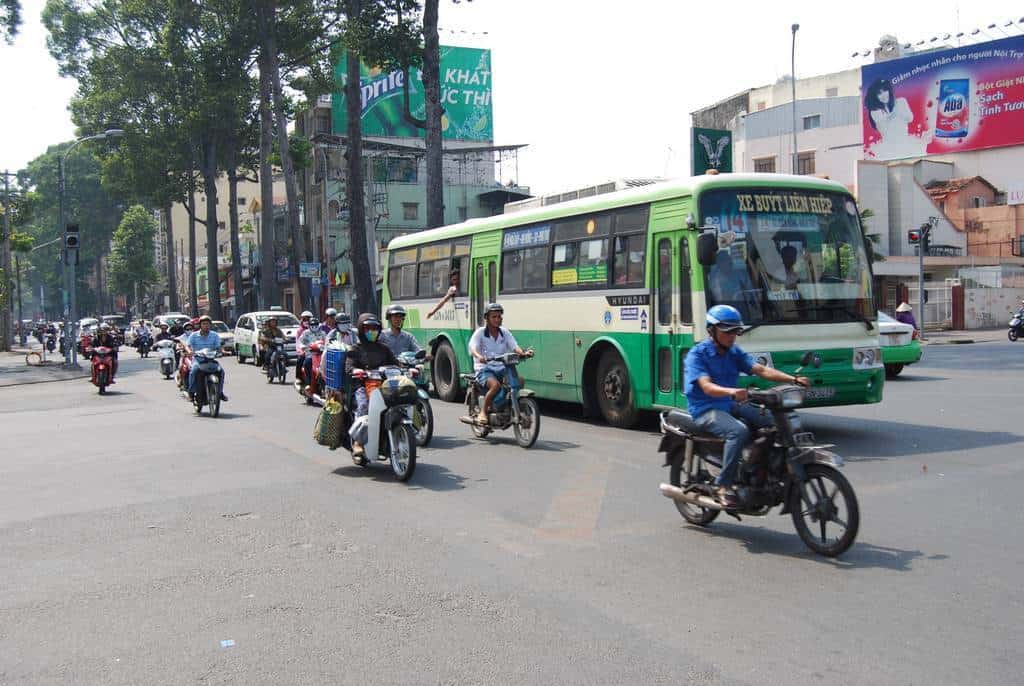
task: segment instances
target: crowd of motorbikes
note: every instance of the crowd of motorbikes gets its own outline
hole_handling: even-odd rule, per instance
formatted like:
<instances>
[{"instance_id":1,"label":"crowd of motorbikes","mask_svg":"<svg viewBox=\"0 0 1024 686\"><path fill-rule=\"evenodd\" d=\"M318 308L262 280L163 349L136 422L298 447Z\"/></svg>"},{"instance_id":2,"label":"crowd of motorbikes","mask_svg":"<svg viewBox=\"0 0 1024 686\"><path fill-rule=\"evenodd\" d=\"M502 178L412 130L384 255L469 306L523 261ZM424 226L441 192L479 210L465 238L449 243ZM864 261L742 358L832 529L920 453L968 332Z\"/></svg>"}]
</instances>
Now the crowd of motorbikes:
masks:
<instances>
[{"instance_id":1,"label":"crowd of motorbikes","mask_svg":"<svg viewBox=\"0 0 1024 686\"><path fill-rule=\"evenodd\" d=\"M662 441L659 448L670 470L668 483L661 484L661 494L673 500L681 515L692 525L707 526L723 511L740 521L742 516L765 516L776 506L791 517L799 536L810 549L825 556L839 555L851 546L859 528L859 510L854 490L839 470L844 461L804 429L795 411L804 402L804 387L783 385L764 390L749 390L749 402L771 417L771 427L758 430L745 450L736 483L739 504L726 506L715 497L714 480L722 468L722 440L701 430L687 413L676 409L661 414ZM415 471L417 447L428 446L434 433L426 350L398 354L398 364L371 369L353 369L348 379L342 371L349 346L344 336L324 334L301 350L311 364L295 360L293 385L303 403L322 409L316 427L331 414L340 427L329 441L315 439L332 449L343 447L350 450L355 464L365 467L375 462L388 463L399 481L408 481ZM472 374L464 374L466 414L459 421L469 425L474 436L483 439L497 431L512 430L517 444L528 449L538 440L541 410L532 391L520 385L516 367L526 358L511 352L485 359L487 363L502 365L506 372L485 420L481 412L484 394ZM162 379L175 378L179 392L192 403L197 416L206 408L210 417L218 417L223 399L224 370L219 361L220 349L186 349L187 332L155 342L148 332L135 335L134 346L142 359L155 350ZM92 361L92 381L103 395L113 382L116 368L112 347L96 343L94 331L85 331L78 342L84 356ZM265 339L257 356L269 383L285 384L291 365L283 338ZM367 393L367 414L356 417L351 381L358 380ZM801 366L819 366L820 358L811 351L805 355ZM193 394L188 392L188 380L194 366L198 375ZM338 332L354 341L356 331L339 324ZM118 344L124 335L114 330Z\"/></svg>"}]
</instances>

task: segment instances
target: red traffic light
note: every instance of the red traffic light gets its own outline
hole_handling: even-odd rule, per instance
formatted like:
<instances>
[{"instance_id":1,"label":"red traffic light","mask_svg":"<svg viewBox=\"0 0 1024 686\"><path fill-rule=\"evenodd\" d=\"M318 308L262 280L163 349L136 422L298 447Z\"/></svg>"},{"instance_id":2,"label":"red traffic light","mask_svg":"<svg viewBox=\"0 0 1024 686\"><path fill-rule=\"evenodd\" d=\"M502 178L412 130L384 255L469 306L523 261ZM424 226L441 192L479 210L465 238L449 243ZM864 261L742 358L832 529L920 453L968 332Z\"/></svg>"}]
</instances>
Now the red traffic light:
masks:
<instances>
[{"instance_id":1,"label":"red traffic light","mask_svg":"<svg viewBox=\"0 0 1024 686\"><path fill-rule=\"evenodd\" d=\"M913 245L919 244L921 237L921 232L918 230L908 230L907 235L909 243Z\"/></svg>"}]
</instances>

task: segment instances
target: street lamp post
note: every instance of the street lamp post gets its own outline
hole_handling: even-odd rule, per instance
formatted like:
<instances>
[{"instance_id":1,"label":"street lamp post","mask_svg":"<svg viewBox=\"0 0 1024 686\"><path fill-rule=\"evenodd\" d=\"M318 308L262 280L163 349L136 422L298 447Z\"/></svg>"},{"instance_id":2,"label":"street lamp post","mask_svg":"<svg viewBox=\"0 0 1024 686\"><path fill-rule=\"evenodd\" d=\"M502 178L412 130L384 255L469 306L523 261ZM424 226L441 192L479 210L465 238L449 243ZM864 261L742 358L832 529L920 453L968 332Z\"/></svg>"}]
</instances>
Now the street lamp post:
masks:
<instances>
[{"instance_id":1,"label":"street lamp post","mask_svg":"<svg viewBox=\"0 0 1024 686\"><path fill-rule=\"evenodd\" d=\"M791 41L791 77L792 99L792 123L793 127L792 132L793 143L792 160L792 171L795 175L798 171L797 121L796 94L795 57L795 41L797 32L801 26L797 23L793 23L791 27L792 40Z\"/></svg>"},{"instance_id":2,"label":"street lamp post","mask_svg":"<svg viewBox=\"0 0 1024 686\"><path fill-rule=\"evenodd\" d=\"M63 261L69 267L65 272L64 320L65 340L65 365L71 367L78 367L76 347L74 337L74 326L69 324L78 322L77 308L76 267L77 255L72 256L65 248ZM102 140L123 137L124 131L120 129L109 129L101 133L77 139L64 153L59 160L58 179L59 213L59 234L66 232L64 212L65 175L66 159L79 144L92 140Z\"/></svg>"}]
</instances>

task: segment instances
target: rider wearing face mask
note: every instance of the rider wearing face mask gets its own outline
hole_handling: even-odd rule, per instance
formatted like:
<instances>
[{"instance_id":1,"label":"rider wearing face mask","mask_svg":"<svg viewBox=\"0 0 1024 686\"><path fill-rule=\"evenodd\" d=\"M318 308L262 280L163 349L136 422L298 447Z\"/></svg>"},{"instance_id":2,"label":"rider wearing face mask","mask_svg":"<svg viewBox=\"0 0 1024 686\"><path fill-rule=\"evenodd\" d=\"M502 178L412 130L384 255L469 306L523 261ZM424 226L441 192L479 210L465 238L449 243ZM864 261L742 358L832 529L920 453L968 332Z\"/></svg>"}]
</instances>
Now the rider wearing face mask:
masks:
<instances>
[{"instance_id":1,"label":"rider wearing face mask","mask_svg":"<svg viewBox=\"0 0 1024 686\"><path fill-rule=\"evenodd\" d=\"M371 370L386 365L398 365L397 360L391 350L379 341L382 325L378 318L370 313L362 313L358 319L358 334L356 344L348 350L345 361L345 374L351 381L354 390L355 408L355 418L366 416L368 408L368 401L363 379L352 378L353 369ZM353 455L362 455L362 447L357 444L353 446Z\"/></svg>"}]
</instances>

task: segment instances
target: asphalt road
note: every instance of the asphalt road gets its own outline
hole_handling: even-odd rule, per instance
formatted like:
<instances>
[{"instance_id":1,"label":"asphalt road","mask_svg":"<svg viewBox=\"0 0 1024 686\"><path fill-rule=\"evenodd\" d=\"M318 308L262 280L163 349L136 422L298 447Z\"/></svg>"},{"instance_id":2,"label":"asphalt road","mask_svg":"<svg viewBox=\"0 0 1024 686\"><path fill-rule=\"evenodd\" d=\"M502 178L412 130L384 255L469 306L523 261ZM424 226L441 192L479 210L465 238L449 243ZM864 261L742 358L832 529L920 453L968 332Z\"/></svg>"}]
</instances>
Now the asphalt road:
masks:
<instances>
[{"instance_id":1,"label":"asphalt road","mask_svg":"<svg viewBox=\"0 0 1024 686\"><path fill-rule=\"evenodd\" d=\"M1024 643L1022 508L1024 437L1020 419L1024 343L928 347L925 360L888 385L881 405L806 411L805 423L849 460L846 471L860 499L862 523L857 545L838 561L816 557L802 546L788 517L717 521L706 530L687 525L656 487L665 479L654 430L618 430L576 419L573 407L545 404L540 440L531 451L516 447L510 434L479 442L456 419L462 407L436 402L437 433L409 486L395 482L385 465L365 470L311 441L315 412L301 404L291 387L269 387L254 368L226 360L228 402L220 419L196 418L149 361L126 352L117 392L101 398L85 380L0 389L0 684L297 684L301 683L514 684L1018 684Z\"/></svg>"}]
</instances>

